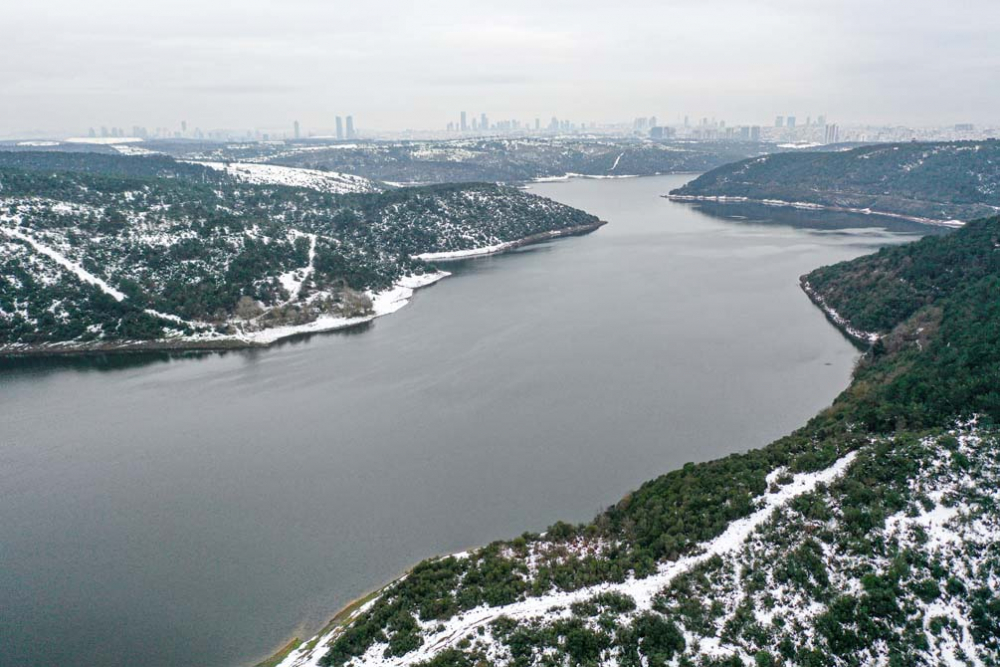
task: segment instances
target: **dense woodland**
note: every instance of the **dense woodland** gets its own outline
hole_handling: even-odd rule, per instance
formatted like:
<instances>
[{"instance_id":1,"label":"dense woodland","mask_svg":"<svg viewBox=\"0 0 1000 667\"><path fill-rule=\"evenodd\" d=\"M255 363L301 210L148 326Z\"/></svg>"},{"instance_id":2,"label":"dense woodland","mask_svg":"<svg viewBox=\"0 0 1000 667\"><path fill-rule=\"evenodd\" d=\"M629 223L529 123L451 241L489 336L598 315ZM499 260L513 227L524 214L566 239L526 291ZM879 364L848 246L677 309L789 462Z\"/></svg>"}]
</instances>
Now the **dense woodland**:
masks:
<instances>
[{"instance_id":1,"label":"dense woodland","mask_svg":"<svg viewBox=\"0 0 1000 667\"><path fill-rule=\"evenodd\" d=\"M81 344L184 336L233 334L233 326L263 327L305 323L324 315L363 316L350 305L364 302L354 296L388 290L403 277L435 270L414 254L474 249L568 228L592 228L600 222L589 214L516 189L489 184L440 185L363 194L336 194L305 188L239 182L223 172L161 156L132 157L78 153L0 153L0 271L5 277L0 288L0 345ZM58 254L126 296L119 301L34 247L32 241ZM257 306L235 313L244 296Z\"/></svg>"},{"instance_id":2,"label":"dense woodland","mask_svg":"<svg viewBox=\"0 0 1000 667\"><path fill-rule=\"evenodd\" d=\"M968 220L1000 213L1000 140L971 142L880 144L833 152L784 153L749 159L713 169L670 194L685 196L718 197L743 197L755 200L776 200L861 209L939 220Z\"/></svg>"},{"instance_id":3,"label":"dense woodland","mask_svg":"<svg viewBox=\"0 0 1000 667\"><path fill-rule=\"evenodd\" d=\"M429 661L428 665L597 665L610 658L625 665L740 665L746 664L855 665L882 656L892 665L937 665L947 642L972 637L983 665L1000 665L1000 593L986 584L1000 577L1000 532L972 535L945 550L928 546L926 533L890 528L933 511L939 501L972 513L961 525L1000 528L995 482L1000 456L993 435L1000 405L1000 218L977 221L958 231L819 270L805 277L855 325L873 327L884 334L863 357L850 388L808 425L766 447L702 464L690 464L646 483L585 525L554 524L544 533L492 544L465 557L448 557L422 562L334 638L322 664L344 666L375 647L387 657L400 657L421 646L435 624L482 605L501 606L536 596L651 575L660 564L689 554L696 545L720 534L730 522L754 512L758 498L798 473L823 469L852 450L859 456L840 481L799 498L770 522L765 533L734 561L714 558L679 578L658 596L653 610L636 614L629 598L601 598L526 624L497 620ZM979 437L949 434L947 428L976 416ZM936 601L945 601L965 616L930 615ZM709 638L727 649L704 653L693 637Z\"/></svg>"}]
</instances>

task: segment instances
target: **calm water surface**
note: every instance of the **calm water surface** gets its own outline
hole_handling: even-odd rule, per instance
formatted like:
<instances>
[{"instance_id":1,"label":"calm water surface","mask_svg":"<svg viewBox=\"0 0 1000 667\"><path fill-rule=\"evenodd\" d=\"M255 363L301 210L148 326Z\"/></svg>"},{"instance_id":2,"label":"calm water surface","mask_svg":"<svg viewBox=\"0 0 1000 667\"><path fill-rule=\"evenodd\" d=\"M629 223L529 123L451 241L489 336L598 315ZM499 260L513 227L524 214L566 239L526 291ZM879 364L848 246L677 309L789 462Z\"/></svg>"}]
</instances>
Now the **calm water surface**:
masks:
<instances>
[{"instance_id":1,"label":"calm water surface","mask_svg":"<svg viewBox=\"0 0 1000 667\"><path fill-rule=\"evenodd\" d=\"M611 223L595 233L453 266L456 276L418 293L410 306L357 332L318 336L266 350L189 358L149 357L7 364L0 371L0 665L118 665L227 667L258 660L294 635L312 632L343 603L387 580L421 558L543 528L558 519L584 521L645 480L680 465L760 446L800 425L846 386L856 352L797 289L797 277L812 268L859 255L927 230L893 223L892 232L874 226L876 220L754 209L701 210L658 197L689 177L537 184L532 190L595 213Z\"/></svg>"}]
</instances>

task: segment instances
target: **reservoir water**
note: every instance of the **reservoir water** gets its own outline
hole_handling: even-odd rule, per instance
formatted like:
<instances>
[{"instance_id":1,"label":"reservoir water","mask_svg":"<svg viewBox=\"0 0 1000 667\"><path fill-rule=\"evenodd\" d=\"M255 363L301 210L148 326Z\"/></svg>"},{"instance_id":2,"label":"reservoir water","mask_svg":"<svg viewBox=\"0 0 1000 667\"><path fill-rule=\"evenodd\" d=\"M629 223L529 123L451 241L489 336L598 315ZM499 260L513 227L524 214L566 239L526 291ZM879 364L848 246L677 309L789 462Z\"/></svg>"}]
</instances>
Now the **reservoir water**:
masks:
<instances>
[{"instance_id":1,"label":"reservoir water","mask_svg":"<svg viewBox=\"0 0 1000 667\"><path fill-rule=\"evenodd\" d=\"M296 635L304 637L352 598L383 583L423 557L462 549L566 520L586 520L650 477L678 466L760 446L801 425L845 388L857 353L798 289L798 276L817 266L843 260L934 230L865 217L727 207L697 208L659 197L690 176L537 184L531 190L597 214L610 223L593 234L527 247L510 254L449 265L454 276L418 293L409 307L360 329L289 342L270 349L201 356L141 356L5 362L0 376L0 665L176 666L227 667L258 661Z\"/></svg>"}]
</instances>

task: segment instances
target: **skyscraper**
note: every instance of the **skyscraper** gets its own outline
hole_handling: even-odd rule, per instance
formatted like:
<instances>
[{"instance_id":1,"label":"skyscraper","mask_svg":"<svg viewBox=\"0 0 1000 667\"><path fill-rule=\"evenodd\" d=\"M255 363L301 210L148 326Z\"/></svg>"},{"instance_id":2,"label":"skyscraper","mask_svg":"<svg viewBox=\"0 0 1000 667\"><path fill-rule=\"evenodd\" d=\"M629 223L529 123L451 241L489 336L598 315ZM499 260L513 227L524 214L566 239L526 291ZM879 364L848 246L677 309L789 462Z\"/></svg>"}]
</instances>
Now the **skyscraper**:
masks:
<instances>
[{"instance_id":1,"label":"skyscraper","mask_svg":"<svg viewBox=\"0 0 1000 667\"><path fill-rule=\"evenodd\" d=\"M775 127L779 128L784 127L785 120L783 116L777 116L775 122Z\"/></svg>"},{"instance_id":2,"label":"skyscraper","mask_svg":"<svg viewBox=\"0 0 1000 667\"><path fill-rule=\"evenodd\" d=\"M298 120L295 120L293 125L294 129L294 138L296 139L300 139L300 124Z\"/></svg>"},{"instance_id":3,"label":"skyscraper","mask_svg":"<svg viewBox=\"0 0 1000 667\"><path fill-rule=\"evenodd\" d=\"M485 113L481 113L479 126L481 131L485 132L489 130L489 125L487 116Z\"/></svg>"},{"instance_id":4,"label":"skyscraper","mask_svg":"<svg viewBox=\"0 0 1000 667\"><path fill-rule=\"evenodd\" d=\"M465 111L462 111L460 115L460 128L462 132L466 132L468 128L467 121L467 115Z\"/></svg>"},{"instance_id":5,"label":"skyscraper","mask_svg":"<svg viewBox=\"0 0 1000 667\"><path fill-rule=\"evenodd\" d=\"M796 117L794 116L788 116L787 119L787 127L792 128L796 127Z\"/></svg>"},{"instance_id":6,"label":"skyscraper","mask_svg":"<svg viewBox=\"0 0 1000 667\"><path fill-rule=\"evenodd\" d=\"M343 120L341 116L336 116L336 136L338 140L344 139L344 135Z\"/></svg>"},{"instance_id":7,"label":"skyscraper","mask_svg":"<svg viewBox=\"0 0 1000 667\"><path fill-rule=\"evenodd\" d=\"M349 140L355 138L355 132L353 118L352 114L346 117L346 135Z\"/></svg>"}]
</instances>

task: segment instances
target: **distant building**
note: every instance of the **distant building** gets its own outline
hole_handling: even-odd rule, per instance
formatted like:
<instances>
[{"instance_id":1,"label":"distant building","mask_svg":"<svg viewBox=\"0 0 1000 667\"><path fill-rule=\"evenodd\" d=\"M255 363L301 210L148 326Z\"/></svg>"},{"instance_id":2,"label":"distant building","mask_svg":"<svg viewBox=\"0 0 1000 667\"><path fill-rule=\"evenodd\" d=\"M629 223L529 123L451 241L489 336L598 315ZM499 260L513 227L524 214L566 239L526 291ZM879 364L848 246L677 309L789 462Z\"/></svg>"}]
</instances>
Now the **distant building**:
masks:
<instances>
[{"instance_id":1,"label":"distant building","mask_svg":"<svg viewBox=\"0 0 1000 667\"><path fill-rule=\"evenodd\" d=\"M295 120L293 126L294 136L295 140L300 139L300 124L298 120Z\"/></svg>"},{"instance_id":2,"label":"distant building","mask_svg":"<svg viewBox=\"0 0 1000 667\"><path fill-rule=\"evenodd\" d=\"M954 125L954 130L960 132L971 132L975 129L973 124L967 123L960 123Z\"/></svg>"},{"instance_id":3,"label":"distant building","mask_svg":"<svg viewBox=\"0 0 1000 667\"><path fill-rule=\"evenodd\" d=\"M750 140L756 142L761 142L761 126L752 126L750 129Z\"/></svg>"},{"instance_id":4,"label":"distant building","mask_svg":"<svg viewBox=\"0 0 1000 667\"><path fill-rule=\"evenodd\" d=\"M670 139L675 136L676 132L673 128L661 126L655 126L650 128L649 135L651 139Z\"/></svg>"},{"instance_id":5,"label":"distant building","mask_svg":"<svg viewBox=\"0 0 1000 667\"><path fill-rule=\"evenodd\" d=\"M825 126L824 139L824 143L829 144L834 144L839 142L839 128L837 124L830 124Z\"/></svg>"},{"instance_id":6,"label":"distant building","mask_svg":"<svg viewBox=\"0 0 1000 667\"><path fill-rule=\"evenodd\" d=\"M796 125L796 117L794 116L789 116L787 117L786 126L789 128L794 128Z\"/></svg>"},{"instance_id":7,"label":"distant building","mask_svg":"<svg viewBox=\"0 0 1000 667\"><path fill-rule=\"evenodd\" d=\"M355 131L353 117L351 114L346 117L346 138L351 139L355 138Z\"/></svg>"},{"instance_id":8,"label":"distant building","mask_svg":"<svg viewBox=\"0 0 1000 667\"><path fill-rule=\"evenodd\" d=\"M336 136L338 140L344 140L344 135L343 120L341 116L336 116Z\"/></svg>"},{"instance_id":9,"label":"distant building","mask_svg":"<svg viewBox=\"0 0 1000 667\"><path fill-rule=\"evenodd\" d=\"M485 132L489 130L489 124L487 116L485 113L481 113L479 126L481 130Z\"/></svg>"},{"instance_id":10,"label":"distant building","mask_svg":"<svg viewBox=\"0 0 1000 667\"><path fill-rule=\"evenodd\" d=\"M784 127L785 121L785 120L783 116L777 116L775 121L775 125L773 125L777 128L781 128Z\"/></svg>"},{"instance_id":11,"label":"distant building","mask_svg":"<svg viewBox=\"0 0 1000 667\"><path fill-rule=\"evenodd\" d=\"M467 113L463 110L460 115L460 128L462 132L466 132L468 128L467 121Z\"/></svg>"},{"instance_id":12,"label":"distant building","mask_svg":"<svg viewBox=\"0 0 1000 667\"><path fill-rule=\"evenodd\" d=\"M820 126L825 126L826 124L826 116L824 115L819 115L817 118L817 124Z\"/></svg>"}]
</instances>

